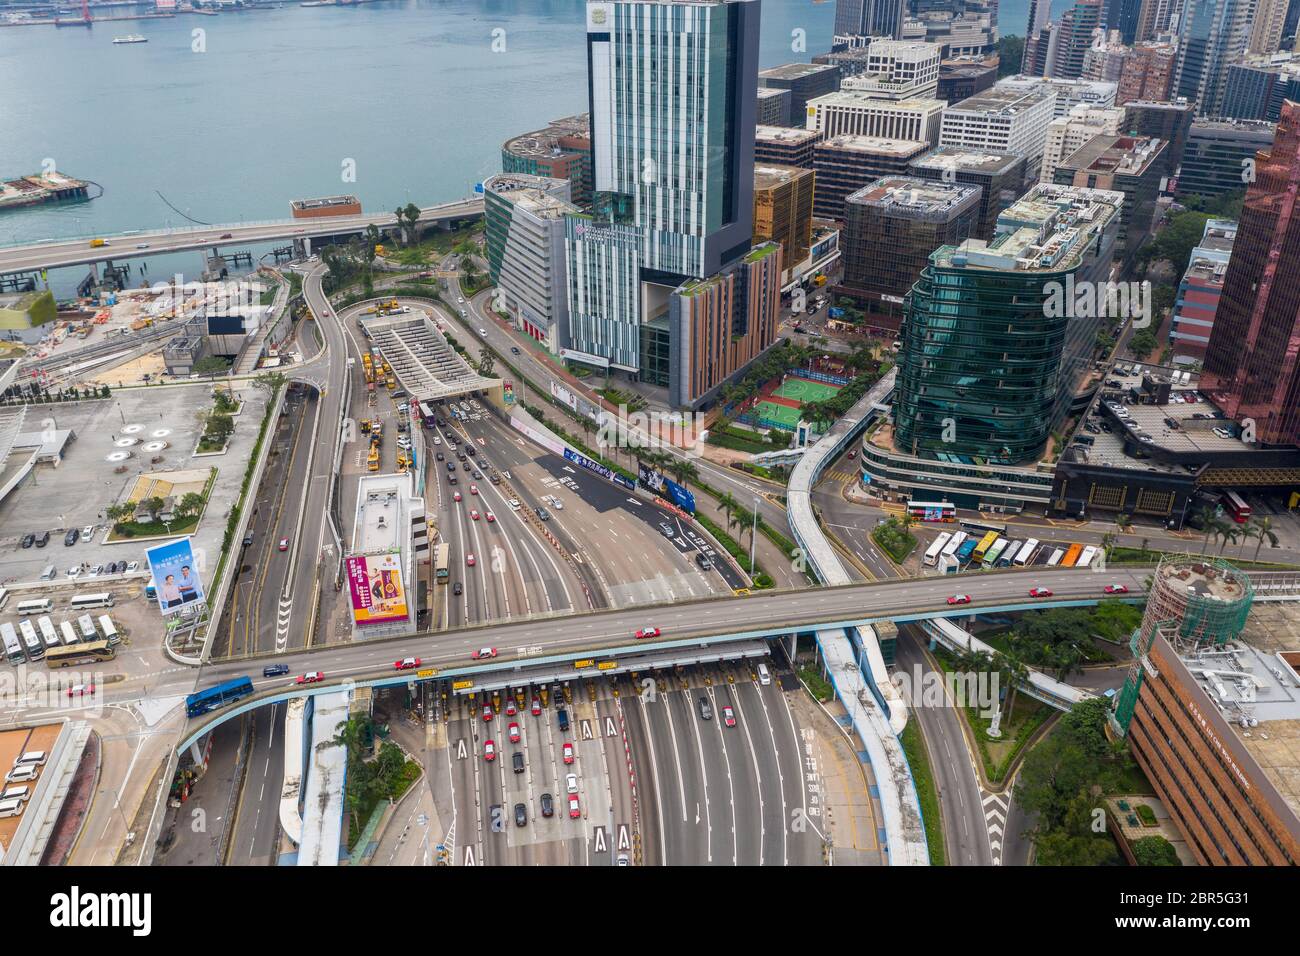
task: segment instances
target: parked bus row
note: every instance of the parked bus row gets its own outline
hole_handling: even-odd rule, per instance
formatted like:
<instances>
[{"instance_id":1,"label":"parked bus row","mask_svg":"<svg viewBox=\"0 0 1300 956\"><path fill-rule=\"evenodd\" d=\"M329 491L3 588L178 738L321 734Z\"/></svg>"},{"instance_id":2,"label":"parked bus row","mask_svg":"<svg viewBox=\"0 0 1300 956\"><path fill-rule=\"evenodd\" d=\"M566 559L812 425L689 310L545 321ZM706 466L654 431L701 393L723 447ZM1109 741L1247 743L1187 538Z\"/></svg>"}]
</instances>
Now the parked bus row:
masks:
<instances>
[{"instance_id":1,"label":"parked bus row","mask_svg":"<svg viewBox=\"0 0 1300 956\"><path fill-rule=\"evenodd\" d=\"M964 530L940 533L927 549L922 563L928 568L941 568L946 574L963 570L986 570L1011 567L1041 566L1052 567L1091 567L1098 559L1100 547L1077 544L1061 545L1042 543L1036 538L1013 538L1007 535L1005 526L1000 530L985 523L962 521Z\"/></svg>"},{"instance_id":2,"label":"parked bus row","mask_svg":"<svg viewBox=\"0 0 1300 956\"><path fill-rule=\"evenodd\" d=\"M34 619L24 618L17 625L7 622L0 623L0 640L3 644L6 660L13 666L44 660L49 668L60 668L84 663L114 660L121 635L108 615L100 615L97 624L90 614L82 614L74 620L65 620L56 625L48 615Z\"/></svg>"}]
</instances>

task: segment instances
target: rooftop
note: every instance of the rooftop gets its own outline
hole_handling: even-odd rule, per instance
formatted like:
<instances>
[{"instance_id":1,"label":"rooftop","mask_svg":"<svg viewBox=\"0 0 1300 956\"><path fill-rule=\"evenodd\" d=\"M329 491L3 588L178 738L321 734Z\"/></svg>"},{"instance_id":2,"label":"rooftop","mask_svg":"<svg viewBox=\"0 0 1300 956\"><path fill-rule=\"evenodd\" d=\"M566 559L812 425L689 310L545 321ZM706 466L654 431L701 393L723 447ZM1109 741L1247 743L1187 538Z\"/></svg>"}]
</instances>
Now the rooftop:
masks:
<instances>
[{"instance_id":1,"label":"rooftop","mask_svg":"<svg viewBox=\"0 0 1300 956\"><path fill-rule=\"evenodd\" d=\"M516 156L543 156L555 154L580 147L573 140L586 140L589 148L590 135L589 114L581 114L554 120L546 128L522 134L507 141L502 149ZM561 139L570 141L567 145L561 143Z\"/></svg>"},{"instance_id":2,"label":"rooftop","mask_svg":"<svg viewBox=\"0 0 1300 956\"><path fill-rule=\"evenodd\" d=\"M755 178L754 187L756 191L773 188L802 177L810 177L814 173L810 170L798 167L758 164L755 167Z\"/></svg>"},{"instance_id":3,"label":"rooftop","mask_svg":"<svg viewBox=\"0 0 1300 956\"><path fill-rule=\"evenodd\" d=\"M1043 86L1021 89L996 85L992 88L982 91L949 107L949 112L979 113L991 113L1013 116L1033 107L1045 100L1055 100L1056 94L1052 88Z\"/></svg>"},{"instance_id":4,"label":"rooftop","mask_svg":"<svg viewBox=\"0 0 1300 956\"><path fill-rule=\"evenodd\" d=\"M1023 162L1023 157L1010 153L983 152L960 146L949 145L939 147L912 162L911 166L940 169L956 169L992 175L1010 170Z\"/></svg>"},{"instance_id":5,"label":"rooftop","mask_svg":"<svg viewBox=\"0 0 1300 956\"><path fill-rule=\"evenodd\" d=\"M808 63L790 63L760 71L759 76L760 80L765 79L794 80L838 68L832 65Z\"/></svg>"},{"instance_id":6,"label":"rooftop","mask_svg":"<svg viewBox=\"0 0 1300 956\"><path fill-rule=\"evenodd\" d=\"M1061 167L1090 173L1113 174L1135 176L1149 170L1165 150L1166 141L1152 137L1142 137L1097 135L1061 162Z\"/></svg>"},{"instance_id":7,"label":"rooftop","mask_svg":"<svg viewBox=\"0 0 1300 956\"><path fill-rule=\"evenodd\" d=\"M974 206L978 202L981 186L950 184L908 177L883 177L852 193L845 200L846 204L861 204L891 210L894 214L912 217L947 217L960 210Z\"/></svg>"},{"instance_id":8,"label":"rooftop","mask_svg":"<svg viewBox=\"0 0 1300 956\"><path fill-rule=\"evenodd\" d=\"M405 474L362 474L359 479L356 519L351 550L351 554L381 554L400 550L405 543L404 534L409 532L410 523L408 514L412 491L412 478Z\"/></svg>"},{"instance_id":9,"label":"rooftop","mask_svg":"<svg viewBox=\"0 0 1300 956\"><path fill-rule=\"evenodd\" d=\"M763 125L757 125L756 130L756 141L785 144L799 144L819 140L822 135L819 131L806 129Z\"/></svg>"},{"instance_id":10,"label":"rooftop","mask_svg":"<svg viewBox=\"0 0 1300 956\"><path fill-rule=\"evenodd\" d=\"M1115 191L1049 184L1038 184L998 216L995 240L967 239L959 246L944 246L932 254L932 261L943 267L988 269L997 271L1054 272L1072 269L1089 245L1091 237L1105 228L1119 214L1124 194Z\"/></svg>"},{"instance_id":11,"label":"rooftop","mask_svg":"<svg viewBox=\"0 0 1300 956\"><path fill-rule=\"evenodd\" d=\"M845 134L827 139L817 144L816 150L831 149L840 151L903 158L915 155L929 146L925 142Z\"/></svg>"},{"instance_id":12,"label":"rooftop","mask_svg":"<svg viewBox=\"0 0 1300 956\"><path fill-rule=\"evenodd\" d=\"M494 175L484 182L484 192L507 197L513 205L527 210L542 218L557 218L562 215L576 211L576 207L555 193L566 194L570 191L568 181L524 174L511 174Z\"/></svg>"},{"instance_id":13,"label":"rooftop","mask_svg":"<svg viewBox=\"0 0 1300 956\"><path fill-rule=\"evenodd\" d=\"M931 112L944 109L945 101L924 97L914 97L897 100L882 99L875 91L842 89L809 100L808 105L810 109L817 105L845 107L857 107L866 109ZM969 99L961 102L970 103Z\"/></svg>"},{"instance_id":14,"label":"rooftop","mask_svg":"<svg viewBox=\"0 0 1300 956\"><path fill-rule=\"evenodd\" d=\"M310 199L291 200L291 208L304 210L345 206L359 205L359 199L352 195L338 195L338 196Z\"/></svg>"}]
</instances>

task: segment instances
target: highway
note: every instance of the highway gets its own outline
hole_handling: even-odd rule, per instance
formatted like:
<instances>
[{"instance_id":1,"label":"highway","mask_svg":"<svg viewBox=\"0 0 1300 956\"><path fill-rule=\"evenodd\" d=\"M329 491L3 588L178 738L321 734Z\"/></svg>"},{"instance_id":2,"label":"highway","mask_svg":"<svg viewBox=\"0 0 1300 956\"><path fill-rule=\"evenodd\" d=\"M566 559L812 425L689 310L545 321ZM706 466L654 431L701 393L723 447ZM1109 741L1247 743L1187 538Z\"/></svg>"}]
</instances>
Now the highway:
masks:
<instances>
[{"instance_id":1,"label":"highway","mask_svg":"<svg viewBox=\"0 0 1300 956\"><path fill-rule=\"evenodd\" d=\"M396 220L392 212L369 215L280 220L259 223L200 226L190 229L151 230L105 237L107 245L91 248L91 236L22 245L0 246L0 275L162 254L229 245L239 245L328 236L363 231L370 223L382 228L395 226ZM421 223L482 215L483 199L475 198L421 208Z\"/></svg>"}]
</instances>

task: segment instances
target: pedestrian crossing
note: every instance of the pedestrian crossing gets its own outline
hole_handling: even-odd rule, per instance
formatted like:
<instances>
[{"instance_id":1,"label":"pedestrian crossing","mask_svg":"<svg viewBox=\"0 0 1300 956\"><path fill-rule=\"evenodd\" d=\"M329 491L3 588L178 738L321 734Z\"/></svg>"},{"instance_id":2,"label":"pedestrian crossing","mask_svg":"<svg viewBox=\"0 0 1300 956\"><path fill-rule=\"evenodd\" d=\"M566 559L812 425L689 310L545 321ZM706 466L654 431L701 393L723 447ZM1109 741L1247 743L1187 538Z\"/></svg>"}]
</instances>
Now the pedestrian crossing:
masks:
<instances>
[{"instance_id":1,"label":"pedestrian crossing","mask_svg":"<svg viewBox=\"0 0 1300 956\"><path fill-rule=\"evenodd\" d=\"M859 473L838 468L825 472L825 476L836 481L846 483L858 481L860 477Z\"/></svg>"}]
</instances>

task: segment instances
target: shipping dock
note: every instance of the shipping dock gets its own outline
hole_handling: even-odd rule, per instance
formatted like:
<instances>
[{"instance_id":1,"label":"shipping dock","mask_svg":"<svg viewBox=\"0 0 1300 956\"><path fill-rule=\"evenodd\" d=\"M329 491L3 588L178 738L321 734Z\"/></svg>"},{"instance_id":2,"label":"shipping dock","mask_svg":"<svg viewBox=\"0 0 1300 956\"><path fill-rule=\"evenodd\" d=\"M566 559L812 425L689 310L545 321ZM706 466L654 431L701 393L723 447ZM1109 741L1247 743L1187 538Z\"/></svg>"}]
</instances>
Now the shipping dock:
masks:
<instances>
[{"instance_id":1,"label":"shipping dock","mask_svg":"<svg viewBox=\"0 0 1300 956\"><path fill-rule=\"evenodd\" d=\"M78 180L56 172L39 174L8 181L0 181L0 212L15 208L47 203L88 201L102 194L102 188L92 182Z\"/></svg>"}]
</instances>

